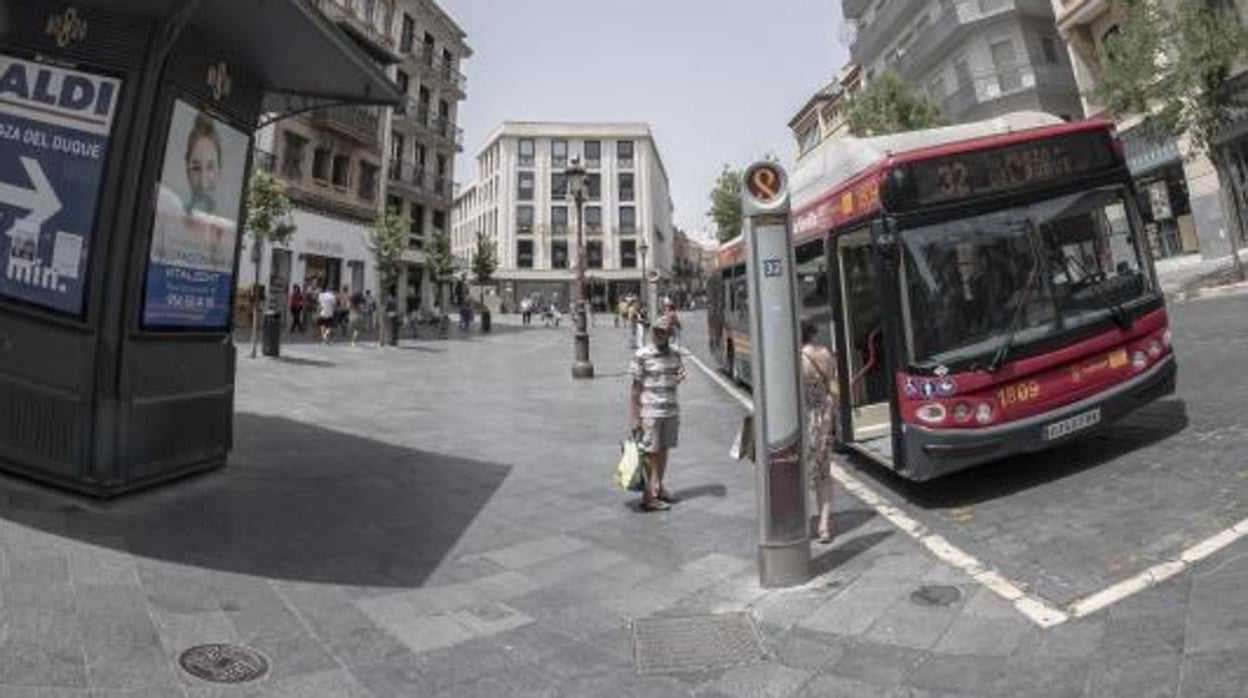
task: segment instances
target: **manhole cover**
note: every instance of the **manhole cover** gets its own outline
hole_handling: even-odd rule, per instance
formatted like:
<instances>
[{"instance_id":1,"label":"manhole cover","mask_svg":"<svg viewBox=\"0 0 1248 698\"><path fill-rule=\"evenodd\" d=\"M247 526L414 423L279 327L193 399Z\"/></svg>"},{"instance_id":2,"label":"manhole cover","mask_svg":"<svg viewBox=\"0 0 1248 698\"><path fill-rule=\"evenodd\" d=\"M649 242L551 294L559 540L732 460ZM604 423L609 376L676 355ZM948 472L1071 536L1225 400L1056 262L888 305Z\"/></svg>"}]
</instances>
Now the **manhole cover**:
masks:
<instances>
[{"instance_id":1,"label":"manhole cover","mask_svg":"<svg viewBox=\"0 0 1248 698\"><path fill-rule=\"evenodd\" d=\"M911 601L917 605L926 606L950 606L956 603L961 597L961 591L956 586L942 585L926 585L920 587L911 594Z\"/></svg>"},{"instance_id":2,"label":"manhole cover","mask_svg":"<svg viewBox=\"0 0 1248 698\"><path fill-rule=\"evenodd\" d=\"M181 667L188 673L196 677L210 682L234 684L252 681L264 676L269 668L268 661L258 652L244 647L222 644L208 644L193 647L183 652L179 659Z\"/></svg>"},{"instance_id":3,"label":"manhole cover","mask_svg":"<svg viewBox=\"0 0 1248 698\"><path fill-rule=\"evenodd\" d=\"M767 660L768 654L763 639L750 614L741 612L680 617L660 617L635 620L632 625L634 657L637 670L642 674L659 673L703 672L724 669Z\"/></svg>"}]
</instances>

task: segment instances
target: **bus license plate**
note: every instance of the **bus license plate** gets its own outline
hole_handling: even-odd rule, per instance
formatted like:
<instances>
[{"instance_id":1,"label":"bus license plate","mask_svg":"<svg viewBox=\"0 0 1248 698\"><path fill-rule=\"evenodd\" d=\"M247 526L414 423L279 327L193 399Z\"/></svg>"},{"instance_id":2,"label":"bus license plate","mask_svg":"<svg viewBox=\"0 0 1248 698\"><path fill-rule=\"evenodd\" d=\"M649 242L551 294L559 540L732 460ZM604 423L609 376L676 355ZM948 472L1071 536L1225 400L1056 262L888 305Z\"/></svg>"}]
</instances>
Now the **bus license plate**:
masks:
<instances>
[{"instance_id":1,"label":"bus license plate","mask_svg":"<svg viewBox=\"0 0 1248 698\"><path fill-rule=\"evenodd\" d=\"M1044 440L1055 440L1098 424L1101 420L1101 408L1097 408L1045 426Z\"/></svg>"}]
</instances>

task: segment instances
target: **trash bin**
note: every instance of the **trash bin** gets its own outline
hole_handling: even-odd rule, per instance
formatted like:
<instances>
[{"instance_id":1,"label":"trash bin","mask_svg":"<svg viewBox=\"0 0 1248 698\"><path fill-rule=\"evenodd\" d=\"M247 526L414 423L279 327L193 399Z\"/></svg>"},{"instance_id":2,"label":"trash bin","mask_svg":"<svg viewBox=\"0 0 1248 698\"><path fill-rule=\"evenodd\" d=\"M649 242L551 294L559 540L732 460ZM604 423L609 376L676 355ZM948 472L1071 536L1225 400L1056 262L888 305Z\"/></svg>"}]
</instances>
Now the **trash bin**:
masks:
<instances>
[{"instance_id":1,"label":"trash bin","mask_svg":"<svg viewBox=\"0 0 1248 698\"><path fill-rule=\"evenodd\" d=\"M482 309L480 320L481 330L484 333L489 333L491 330L491 312L487 309Z\"/></svg>"},{"instance_id":2,"label":"trash bin","mask_svg":"<svg viewBox=\"0 0 1248 698\"><path fill-rule=\"evenodd\" d=\"M263 315L262 349L263 355L271 357L278 357L280 353L281 334L283 322L281 313L274 309L267 309Z\"/></svg>"},{"instance_id":3,"label":"trash bin","mask_svg":"<svg viewBox=\"0 0 1248 698\"><path fill-rule=\"evenodd\" d=\"M387 344L390 346L398 346L399 335L401 327L401 318L399 313L395 312L388 312L386 315L386 320L388 332Z\"/></svg>"}]
</instances>

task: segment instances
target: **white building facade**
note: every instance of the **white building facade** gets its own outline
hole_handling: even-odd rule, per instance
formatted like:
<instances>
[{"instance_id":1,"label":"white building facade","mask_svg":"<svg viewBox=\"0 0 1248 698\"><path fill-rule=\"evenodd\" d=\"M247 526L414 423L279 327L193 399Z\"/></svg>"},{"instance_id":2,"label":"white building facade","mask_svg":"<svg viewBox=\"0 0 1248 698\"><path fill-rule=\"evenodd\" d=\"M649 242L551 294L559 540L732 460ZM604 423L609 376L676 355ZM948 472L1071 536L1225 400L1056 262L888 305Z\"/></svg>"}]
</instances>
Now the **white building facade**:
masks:
<instances>
[{"instance_id":1,"label":"white building facade","mask_svg":"<svg viewBox=\"0 0 1248 698\"><path fill-rule=\"evenodd\" d=\"M566 308L572 294L578 259L576 206L567 192L565 170L576 159L589 172L582 217L588 297L600 311L613 306L621 295L641 293L643 272L653 279L647 293L660 293L672 279L674 237L673 210L667 173L648 125L639 123L561 123L506 122L491 135L477 152L478 179L464 188L457 200L453 218L453 250L459 259L470 260L475 250L477 231L482 231L495 243L498 265L495 277L504 307L513 308L526 296L537 296Z\"/></svg>"}]
</instances>

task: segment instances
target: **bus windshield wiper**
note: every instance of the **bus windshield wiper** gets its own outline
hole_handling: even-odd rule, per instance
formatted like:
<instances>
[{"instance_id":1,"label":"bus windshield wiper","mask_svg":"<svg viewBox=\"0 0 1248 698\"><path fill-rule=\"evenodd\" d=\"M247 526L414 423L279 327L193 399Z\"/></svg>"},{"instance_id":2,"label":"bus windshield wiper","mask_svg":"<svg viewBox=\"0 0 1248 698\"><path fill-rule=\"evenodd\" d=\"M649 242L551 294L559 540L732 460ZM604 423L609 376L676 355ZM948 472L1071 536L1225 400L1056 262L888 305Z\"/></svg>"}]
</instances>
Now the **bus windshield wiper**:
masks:
<instances>
[{"instance_id":1,"label":"bus windshield wiper","mask_svg":"<svg viewBox=\"0 0 1248 698\"><path fill-rule=\"evenodd\" d=\"M1103 282L1090 273L1080 260L1062 251L1062 258L1063 268L1070 276L1070 265L1073 263L1104 306L1110 313L1113 321L1121 329L1126 330L1132 325L1131 320L1120 304L1114 302L1105 292L1101 286Z\"/></svg>"},{"instance_id":2,"label":"bus windshield wiper","mask_svg":"<svg viewBox=\"0 0 1248 698\"><path fill-rule=\"evenodd\" d=\"M985 369L989 373L996 373L1012 348L1021 318L1023 317L1025 308L1029 305L1033 289L1038 276L1039 265L1033 267L1026 286L1016 306L1004 340Z\"/></svg>"}]
</instances>

